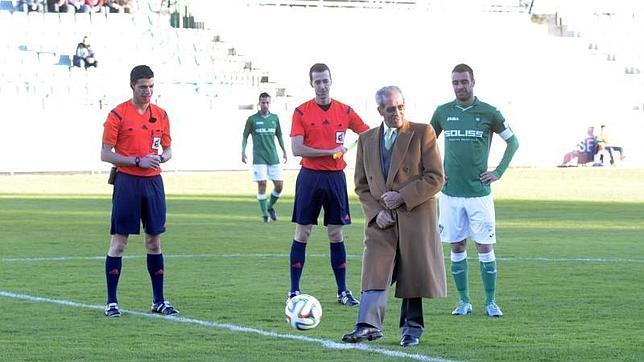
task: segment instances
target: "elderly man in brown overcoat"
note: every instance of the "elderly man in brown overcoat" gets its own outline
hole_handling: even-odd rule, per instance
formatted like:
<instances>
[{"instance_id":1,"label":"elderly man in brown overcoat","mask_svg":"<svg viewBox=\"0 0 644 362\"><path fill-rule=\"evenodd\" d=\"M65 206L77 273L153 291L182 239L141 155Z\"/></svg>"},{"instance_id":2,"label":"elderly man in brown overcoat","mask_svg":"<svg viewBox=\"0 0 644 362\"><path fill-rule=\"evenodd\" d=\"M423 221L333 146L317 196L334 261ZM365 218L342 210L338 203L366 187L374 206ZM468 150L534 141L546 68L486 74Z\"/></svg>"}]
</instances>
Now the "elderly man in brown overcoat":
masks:
<instances>
[{"instance_id":1,"label":"elderly man in brown overcoat","mask_svg":"<svg viewBox=\"0 0 644 362\"><path fill-rule=\"evenodd\" d=\"M403 299L400 318L401 338L400 344L405 347L417 345L424 328L422 298L446 297L446 285L444 259L438 231L435 195L440 191L444 179L442 163L433 128L429 125L409 122L405 117L405 105L401 89L395 86L381 88L376 94L379 114L383 116L383 125L360 134L358 143L355 176L355 189L361 202L365 218L364 231L364 250L362 272L362 301L355 329L341 338L345 342L354 343L381 338L388 288L396 282L395 297Z\"/></svg>"}]
</instances>

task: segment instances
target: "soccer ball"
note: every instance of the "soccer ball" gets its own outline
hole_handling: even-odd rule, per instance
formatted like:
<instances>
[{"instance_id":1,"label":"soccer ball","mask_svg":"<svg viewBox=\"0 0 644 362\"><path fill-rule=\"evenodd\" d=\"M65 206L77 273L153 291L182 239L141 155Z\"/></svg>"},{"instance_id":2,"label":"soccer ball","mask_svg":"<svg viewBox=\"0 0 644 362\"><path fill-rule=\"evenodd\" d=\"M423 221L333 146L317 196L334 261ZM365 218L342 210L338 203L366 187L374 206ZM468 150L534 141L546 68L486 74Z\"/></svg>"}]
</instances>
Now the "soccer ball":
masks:
<instances>
[{"instance_id":1,"label":"soccer ball","mask_svg":"<svg viewBox=\"0 0 644 362\"><path fill-rule=\"evenodd\" d=\"M315 328L320 322L322 315L322 307L319 301L313 296L305 294L301 294L296 296L295 296L287 301L285 309L286 320L289 325L299 330L307 330Z\"/></svg>"}]
</instances>

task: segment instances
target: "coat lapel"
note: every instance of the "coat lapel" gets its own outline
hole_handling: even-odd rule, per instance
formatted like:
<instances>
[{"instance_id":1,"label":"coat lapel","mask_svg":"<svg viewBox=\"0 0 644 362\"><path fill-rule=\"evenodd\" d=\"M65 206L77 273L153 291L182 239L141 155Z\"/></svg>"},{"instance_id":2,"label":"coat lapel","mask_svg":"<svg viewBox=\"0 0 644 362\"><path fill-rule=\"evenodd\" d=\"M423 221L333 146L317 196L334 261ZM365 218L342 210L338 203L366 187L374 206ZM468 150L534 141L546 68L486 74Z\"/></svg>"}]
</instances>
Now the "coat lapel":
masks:
<instances>
[{"instance_id":1,"label":"coat lapel","mask_svg":"<svg viewBox=\"0 0 644 362\"><path fill-rule=\"evenodd\" d=\"M373 183L369 183L372 188L371 193L375 195L380 195L385 192L385 181L382 169L380 155L380 141L382 138L383 127L381 125L376 132L371 132L367 141L369 145L375 145L365 155L366 160L365 164L367 165L366 169L368 176L372 178Z\"/></svg>"},{"instance_id":2,"label":"coat lapel","mask_svg":"<svg viewBox=\"0 0 644 362\"><path fill-rule=\"evenodd\" d=\"M408 149L411 140L413 135L413 131L409 125L408 121L405 121L405 124L399 129L392 154L391 165L388 173L388 177L386 181L386 185L387 189L391 189L393 182L403 160L403 158Z\"/></svg>"}]
</instances>

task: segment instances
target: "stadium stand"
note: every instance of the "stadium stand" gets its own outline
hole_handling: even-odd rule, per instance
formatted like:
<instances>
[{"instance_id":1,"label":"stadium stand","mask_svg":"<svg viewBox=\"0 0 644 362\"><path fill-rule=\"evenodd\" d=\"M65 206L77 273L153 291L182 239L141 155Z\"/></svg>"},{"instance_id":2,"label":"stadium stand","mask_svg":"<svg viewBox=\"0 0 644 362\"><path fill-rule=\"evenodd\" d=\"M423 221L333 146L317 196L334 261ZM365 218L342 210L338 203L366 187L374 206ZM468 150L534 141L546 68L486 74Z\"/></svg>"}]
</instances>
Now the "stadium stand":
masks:
<instances>
[{"instance_id":1,"label":"stadium stand","mask_svg":"<svg viewBox=\"0 0 644 362\"><path fill-rule=\"evenodd\" d=\"M264 82L269 76L268 72L246 65L254 62L239 54L229 54L228 49L235 47L225 42L212 30L201 30L170 27L169 15L156 11L153 2L138 1L139 7L133 14L101 13L25 13L14 11L9 4L4 4L0 16L0 32L5 35L0 43L0 101L7 113L21 119L25 123L13 123L8 129L9 133L20 135L21 140L14 139L0 147L15 151L16 158L3 159L0 163L0 172L61 171L99 171L106 168L97 159L102 121L110 108L128 97L128 74L132 66L142 63L151 65L158 76L156 101L160 103L175 103L168 106L175 120L183 120L186 113L179 105L193 107L209 117L197 116L200 121L210 118L217 98L222 94L233 94L235 99L244 99L250 92L253 100L260 91L275 92L273 83ZM71 67L71 60L78 40L88 35L100 60L99 68L87 70ZM51 158L45 153L35 157L32 142L64 150L67 158ZM34 119L39 123L39 135L32 135ZM65 130L67 125L77 129L72 134ZM181 134L181 123L177 123L177 132ZM41 124L45 119L52 124ZM194 124L187 127L199 128Z\"/></svg>"},{"instance_id":2,"label":"stadium stand","mask_svg":"<svg viewBox=\"0 0 644 362\"><path fill-rule=\"evenodd\" d=\"M644 49L640 46L644 32L644 3L637 1L608 2L590 1L570 1L555 5L536 6L535 11L545 12L555 15L551 22L560 31L560 35L564 35L579 38L587 47L587 53L601 61L609 62L614 71L622 72L626 75L625 80L625 85L642 84L644 72ZM641 94L630 100L634 107L642 109L643 98Z\"/></svg>"},{"instance_id":3,"label":"stadium stand","mask_svg":"<svg viewBox=\"0 0 644 362\"><path fill-rule=\"evenodd\" d=\"M98 160L102 122L110 108L130 96L126 78L132 66L145 63L157 73L155 101L168 110L173 121L176 155L169 167L179 170L244 168L236 157L222 157L203 163L203 154L236 155L243 124L261 90L276 95L272 109L277 112L287 133L293 107L311 96L306 74L311 63L323 60L331 65L337 80L333 94L355 107L368 122L376 117L372 91L385 84L396 83L406 90L410 115L417 121L427 121L435 106L452 98L447 72L458 62L471 62L477 72L477 93L501 109L521 137L522 147L513 164L525 166L555 165L569 146L569 139L588 124L610 124L616 137L628 128L622 141L637 155L635 135L644 133L640 122L644 108L643 55L640 45L644 37L641 5L627 9L607 2L600 7L584 6L584 2L571 0L577 7L554 6L544 1L488 0L473 3L463 0L382 1L372 0L250 0L229 2L185 1L191 12L175 12L165 1L139 0L133 14L93 13L89 14L13 12L9 1L0 1L0 72L0 106L13 121L3 120L7 134L18 135L0 143L0 154L16 155L0 159L0 172L55 171L104 171L109 168ZM87 34L101 62L97 69L69 68L77 41ZM396 44L400 51L398 59L383 57L382 44ZM321 50L313 39L321 32L330 45ZM322 29L310 26L317 19L325 19ZM388 24L396 31L382 32L382 24ZM548 137L548 147L543 147L543 137ZM453 26L456 18L465 26ZM58 155L40 151L59 150ZM574 108L569 105L594 105ZM297 167L295 159L288 166Z\"/></svg>"}]
</instances>

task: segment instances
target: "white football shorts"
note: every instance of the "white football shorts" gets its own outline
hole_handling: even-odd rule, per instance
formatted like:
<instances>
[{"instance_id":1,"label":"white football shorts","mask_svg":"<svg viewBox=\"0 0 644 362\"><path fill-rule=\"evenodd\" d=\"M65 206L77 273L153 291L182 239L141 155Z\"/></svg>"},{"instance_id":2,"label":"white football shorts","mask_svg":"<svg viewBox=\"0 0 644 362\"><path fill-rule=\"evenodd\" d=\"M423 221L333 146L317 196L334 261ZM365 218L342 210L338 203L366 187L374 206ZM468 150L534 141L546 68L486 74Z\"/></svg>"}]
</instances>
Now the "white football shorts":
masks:
<instances>
[{"instance_id":1,"label":"white football shorts","mask_svg":"<svg viewBox=\"0 0 644 362\"><path fill-rule=\"evenodd\" d=\"M468 238L480 244L492 244L496 243L495 229L495 211L493 199L491 194L483 197L453 197L440 193L439 206L439 229L442 242L449 243L459 242Z\"/></svg>"},{"instance_id":2,"label":"white football shorts","mask_svg":"<svg viewBox=\"0 0 644 362\"><path fill-rule=\"evenodd\" d=\"M253 179L254 182L267 180L276 181L283 181L282 167L281 164L270 165L262 164L254 164L252 169Z\"/></svg>"}]
</instances>

